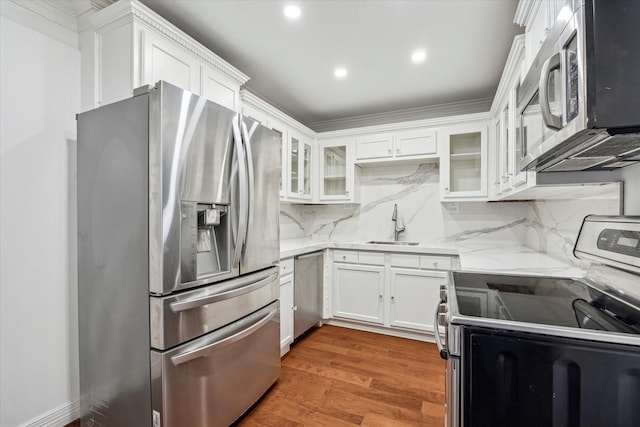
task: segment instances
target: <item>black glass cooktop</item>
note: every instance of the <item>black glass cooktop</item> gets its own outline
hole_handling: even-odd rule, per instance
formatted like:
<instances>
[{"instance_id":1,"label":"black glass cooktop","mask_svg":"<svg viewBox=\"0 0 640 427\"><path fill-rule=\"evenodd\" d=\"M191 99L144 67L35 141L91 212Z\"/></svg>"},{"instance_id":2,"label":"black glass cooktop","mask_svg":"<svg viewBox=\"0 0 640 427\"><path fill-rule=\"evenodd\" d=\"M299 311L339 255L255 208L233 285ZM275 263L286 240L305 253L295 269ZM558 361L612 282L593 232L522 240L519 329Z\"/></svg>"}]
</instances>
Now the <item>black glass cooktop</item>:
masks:
<instances>
[{"instance_id":1,"label":"black glass cooktop","mask_svg":"<svg viewBox=\"0 0 640 427\"><path fill-rule=\"evenodd\" d=\"M559 326L592 329L635 334L640 335L640 312L637 308L622 302L580 281L570 279L546 277L453 272L454 286L459 313L468 316Z\"/></svg>"}]
</instances>

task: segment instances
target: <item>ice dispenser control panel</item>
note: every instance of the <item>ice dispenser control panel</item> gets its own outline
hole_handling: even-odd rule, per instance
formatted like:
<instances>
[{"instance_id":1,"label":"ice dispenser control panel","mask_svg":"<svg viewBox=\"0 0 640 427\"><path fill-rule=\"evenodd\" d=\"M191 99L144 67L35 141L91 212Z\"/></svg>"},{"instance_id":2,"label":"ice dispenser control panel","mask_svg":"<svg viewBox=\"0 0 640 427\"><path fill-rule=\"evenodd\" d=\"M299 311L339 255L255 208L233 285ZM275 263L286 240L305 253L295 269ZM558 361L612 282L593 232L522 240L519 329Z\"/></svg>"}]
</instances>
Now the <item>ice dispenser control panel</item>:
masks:
<instances>
[{"instance_id":1,"label":"ice dispenser control panel","mask_svg":"<svg viewBox=\"0 0 640 427\"><path fill-rule=\"evenodd\" d=\"M194 281L210 275L229 271L229 249L230 243L229 222L227 216L227 207L222 205L201 204L196 202L182 201L181 206L181 282L185 283Z\"/></svg>"}]
</instances>

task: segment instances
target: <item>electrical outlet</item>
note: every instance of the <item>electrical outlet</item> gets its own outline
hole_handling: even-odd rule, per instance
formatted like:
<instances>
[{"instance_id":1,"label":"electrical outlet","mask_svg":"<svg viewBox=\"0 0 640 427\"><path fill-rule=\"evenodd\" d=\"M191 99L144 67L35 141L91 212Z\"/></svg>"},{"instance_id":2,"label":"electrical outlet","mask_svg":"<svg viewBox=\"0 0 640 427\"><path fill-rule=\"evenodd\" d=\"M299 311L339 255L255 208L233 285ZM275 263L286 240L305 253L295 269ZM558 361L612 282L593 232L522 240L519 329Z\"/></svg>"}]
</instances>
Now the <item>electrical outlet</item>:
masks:
<instances>
[{"instance_id":1,"label":"electrical outlet","mask_svg":"<svg viewBox=\"0 0 640 427\"><path fill-rule=\"evenodd\" d=\"M452 214L458 214L459 212L459 203L457 202L447 202L446 205L447 212L451 213Z\"/></svg>"}]
</instances>

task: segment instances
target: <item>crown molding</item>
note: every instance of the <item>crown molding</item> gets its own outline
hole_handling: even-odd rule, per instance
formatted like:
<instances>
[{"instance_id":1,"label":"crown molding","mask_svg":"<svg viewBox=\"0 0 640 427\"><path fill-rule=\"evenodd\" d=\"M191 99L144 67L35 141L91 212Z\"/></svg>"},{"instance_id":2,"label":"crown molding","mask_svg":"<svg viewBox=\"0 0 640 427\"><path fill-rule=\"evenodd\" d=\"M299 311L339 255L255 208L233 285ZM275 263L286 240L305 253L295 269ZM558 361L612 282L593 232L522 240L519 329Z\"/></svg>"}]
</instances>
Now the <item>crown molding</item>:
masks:
<instances>
[{"instance_id":1,"label":"crown molding","mask_svg":"<svg viewBox=\"0 0 640 427\"><path fill-rule=\"evenodd\" d=\"M437 121L447 117L460 116L471 114L488 112L493 98L483 98L479 99L471 100L436 105L367 115L358 116L341 119L322 121L309 124L312 129L317 132L327 132L382 125L383 128L394 128L398 126L398 123L414 122L419 123Z\"/></svg>"},{"instance_id":2,"label":"crown molding","mask_svg":"<svg viewBox=\"0 0 640 427\"><path fill-rule=\"evenodd\" d=\"M317 133L317 139L323 139L345 137L373 133L382 133L409 130L418 128L437 127L477 123L490 120L492 115L486 110L485 112L456 115L451 115L444 117L431 118L427 119L393 123L363 127L329 131Z\"/></svg>"},{"instance_id":3,"label":"crown molding","mask_svg":"<svg viewBox=\"0 0 640 427\"><path fill-rule=\"evenodd\" d=\"M241 85L245 84L250 78L223 59L192 38L174 25L138 1L134 0L120 0L110 6L92 15L90 21L95 31L99 34L104 33L114 26L132 22L137 22L149 28L188 51L214 68Z\"/></svg>"},{"instance_id":4,"label":"crown molding","mask_svg":"<svg viewBox=\"0 0 640 427\"><path fill-rule=\"evenodd\" d=\"M38 16L63 27L66 29L77 33L77 24L75 11L71 0L41 0L37 1L29 0L9 0L9 3L16 5Z\"/></svg>"},{"instance_id":5,"label":"crown molding","mask_svg":"<svg viewBox=\"0 0 640 427\"><path fill-rule=\"evenodd\" d=\"M519 79L519 75L525 50L525 35L521 34L514 37L501 78L492 103L490 111L492 116L496 116L497 112L506 96L507 97L513 86L514 79Z\"/></svg>"},{"instance_id":6,"label":"crown molding","mask_svg":"<svg viewBox=\"0 0 640 427\"><path fill-rule=\"evenodd\" d=\"M290 126L314 138L318 135L316 132L290 116L279 110L257 95L245 88L240 90L240 98L243 104L248 104L264 112L280 121L286 125Z\"/></svg>"},{"instance_id":7,"label":"crown molding","mask_svg":"<svg viewBox=\"0 0 640 427\"><path fill-rule=\"evenodd\" d=\"M520 26L528 26L531 20L537 11L541 4L542 0L520 0L517 7L514 18L514 23Z\"/></svg>"}]
</instances>

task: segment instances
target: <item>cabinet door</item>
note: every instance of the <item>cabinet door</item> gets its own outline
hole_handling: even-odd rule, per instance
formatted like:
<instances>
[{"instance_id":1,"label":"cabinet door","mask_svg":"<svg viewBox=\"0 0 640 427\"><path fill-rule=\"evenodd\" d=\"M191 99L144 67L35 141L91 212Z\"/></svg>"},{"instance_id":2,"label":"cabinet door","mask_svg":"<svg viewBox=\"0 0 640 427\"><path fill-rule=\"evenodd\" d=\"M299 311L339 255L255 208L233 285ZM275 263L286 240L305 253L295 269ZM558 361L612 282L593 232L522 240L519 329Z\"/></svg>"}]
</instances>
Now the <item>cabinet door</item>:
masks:
<instances>
[{"instance_id":1,"label":"cabinet door","mask_svg":"<svg viewBox=\"0 0 640 427\"><path fill-rule=\"evenodd\" d=\"M293 310L294 297L293 280L293 275L290 274L280 278L280 341L281 355L287 352L290 344L293 342L293 323L294 319Z\"/></svg>"},{"instance_id":2,"label":"cabinet door","mask_svg":"<svg viewBox=\"0 0 640 427\"><path fill-rule=\"evenodd\" d=\"M397 133L395 139L395 150L394 155L397 157L407 156L428 155L437 153L436 136L436 130L414 130Z\"/></svg>"},{"instance_id":3,"label":"cabinet door","mask_svg":"<svg viewBox=\"0 0 640 427\"><path fill-rule=\"evenodd\" d=\"M383 324L384 266L365 266L335 263L333 269L333 276L334 316L363 321L378 324Z\"/></svg>"},{"instance_id":4,"label":"cabinet door","mask_svg":"<svg viewBox=\"0 0 640 427\"><path fill-rule=\"evenodd\" d=\"M369 135L356 138L356 160L393 157L393 139L392 134L377 134L375 135Z\"/></svg>"},{"instance_id":5,"label":"cabinet door","mask_svg":"<svg viewBox=\"0 0 640 427\"><path fill-rule=\"evenodd\" d=\"M472 125L453 129L443 130L440 139L443 144L443 151L441 155L441 182L443 199L455 199L486 198L487 194L487 125Z\"/></svg>"},{"instance_id":6,"label":"cabinet door","mask_svg":"<svg viewBox=\"0 0 640 427\"><path fill-rule=\"evenodd\" d=\"M200 94L200 63L191 55L169 41L156 36L149 32L144 32L141 39L142 47L142 58L144 58L141 67L142 85L147 84L154 85L157 81L162 80L186 90Z\"/></svg>"},{"instance_id":7,"label":"cabinet door","mask_svg":"<svg viewBox=\"0 0 640 427\"><path fill-rule=\"evenodd\" d=\"M234 111L238 111L239 90L239 86L235 83L220 75L221 74L214 69L204 66L202 68L202 83L201 94L208 99Z\"/></svg>"},{"instance_id":8,"label":"cabinet door","mask_svg":"<svg viewBox=\"0 0 640 427\"><path fill-rule=\"evenodd\" d=\"M311 187L312 147L308 141L304 140L300 134L291 131L289 132L288 167L288 175L289 186L288 197L299 199L312 199Z\"/></svg>"},{"instance_id":9,"label":"cabinet door","mask_svg":"<svg viewBox=\"0 0 640 427\"><path fill-rule=\"evenodd\" d=\"M510 129L508 144L509 157L508 158L508 168L510 175L512 187L518 187L527 184L528 176L528 172L520 170L518 166L518 163L522 153L522 135L521 130L520 117L517 113L517 84L511 91L509 104L510 114L510 122L509 131Z\"/></svg>"},{"instance_id":10,"label":"cabinet door","mask_svg":"<svg viewBox=\"0 0 640 427\"><path fill-rule=\"evenodd\" d=\"M398 327L429 331L434 331L434 315L439 302L439 293L440 285L445 283L446 272L425 271L406 269L390 268L390 294L389 298L390 308L390 325Z\"/></svg>"},{"instance_id":11,"label":"cabinet door","mask_svg":"<svg viewBox=\"0 0 640 427\"><path fill-rule=\"evenodd\" d=\"M319 198L322 200L333 200L348 201L352 199L354 165L349 147L345 142L322 142L319 147L319 151L321 160L320 171L320 193Z\"/></svg>"},{"instance_id":12,"label":"cabinet door","mask_svg":"<svg viewBox=\"0 0 640 427\"><path fill-rule=\"evenodd\" d=\"M285 127L278 124L269 122L268 125L280 138L280 154L281 174L280 178L279 187L280 197L283 198L286 196L286 186L289 168L289 163L287 160L288 156L287 149L287 133Z\"/></svg>"}]
</instances>

